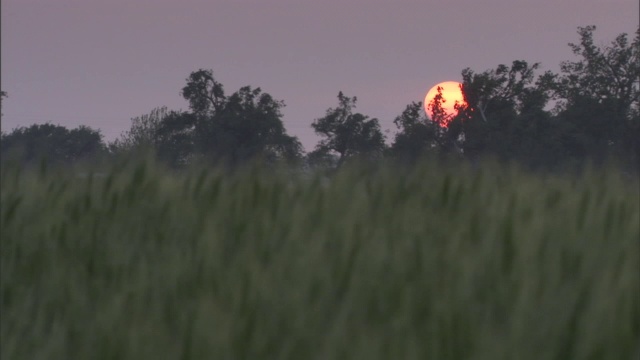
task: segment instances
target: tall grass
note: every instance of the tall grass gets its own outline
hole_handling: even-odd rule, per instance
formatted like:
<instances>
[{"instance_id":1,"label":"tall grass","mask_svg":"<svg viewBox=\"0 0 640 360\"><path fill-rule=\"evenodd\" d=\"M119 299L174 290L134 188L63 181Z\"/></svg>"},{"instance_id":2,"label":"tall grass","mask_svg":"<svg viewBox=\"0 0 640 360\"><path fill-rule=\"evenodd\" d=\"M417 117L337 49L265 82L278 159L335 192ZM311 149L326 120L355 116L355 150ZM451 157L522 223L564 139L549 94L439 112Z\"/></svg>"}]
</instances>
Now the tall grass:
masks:
<instances>
[{"instance_id":1,"label":"tall grass","mask_svg":"<svg viewBox=\"0 0 640 360\"><path fill-rule=\"evenodd\" d=\"M4 167L1 176L1 354L3 359L556 359L636 359L640 351L640 196L637 182L629 182L613 172L592 172L579 178L539 177L513 169L494 167L478 170L427 164L412 171L352 169L341 170L329 180L317 175L298 176L256 168L232 174L196 168L184 174L169 173L149 162L115 166L104 176L77 177L73 172L29 171Z\"/></svg>"}]
</instances>

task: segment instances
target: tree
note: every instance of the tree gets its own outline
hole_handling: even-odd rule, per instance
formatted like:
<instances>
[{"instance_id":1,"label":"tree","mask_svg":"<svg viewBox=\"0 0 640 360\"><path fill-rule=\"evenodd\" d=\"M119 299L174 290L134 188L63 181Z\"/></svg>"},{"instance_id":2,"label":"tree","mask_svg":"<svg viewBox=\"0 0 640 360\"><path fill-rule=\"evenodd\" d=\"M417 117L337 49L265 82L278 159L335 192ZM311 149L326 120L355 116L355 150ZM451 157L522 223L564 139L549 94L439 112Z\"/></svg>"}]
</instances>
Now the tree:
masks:
<instances>
[{"instance_id":1,"label":"tree","mask_svg":"<svg viewBox=\"0 0 640 360\"><path fill-rule=\"evenodd\" d=\"M501 64L495 69L477 73L468 68L462 71L463 83L462 89L466 105L459 106L460 118L458 123L464 135L464 151L466 156L472 158L489 155L504 160L516 160L528 164L539 163L542 155L537 152L552 148L544 136L553 124L548 121L550 115L545 109L549 96L547 89L543 86L540 79L535 77L535 71L540 65L536 63L530 66L526 61L518 60L512 62L511 66Z\"/></svg>"},{"instance_id":2,"label":"tree","mask_svg":"<svg viewBox=\"0 0 640 360\"><path fill-rule=\"evenodd\" d=\"M578 59L574 61L565 61L561 63L561 71L558 75L550 72L545 73L545 82L557 101L555 112L561 120L570 126L571 133L566 142L567 149L576 157L587 157L600 161L612 156L617 156L637 166L640 134L640 26L631 44L627 34L620 34L607 46L601 47L595 46L593 36L596 26L578 27L580 42L568 44Z\"/></svg>"},{"instance_id":3,"label":"tree","mask_svg":"<svg viewBox=\"0 0 640 360\"><path fill-rule=\"evenodd\" d=\"M435 127L436 139L438 144L438 148L442 153L453 154L460 154L464 151L461 147L461 143L464 142L464 134L461 121L464 119L464 104L454 103L455 114L449 114L443 105L446 101L443 96L441 87L437 87L437 92L427 107L431 110L429 120Z\"/></svg>"},{"instance_id":4,"label":"tree","mask_svg":"<svg viewBox=\"0 0 640 360\"><path fill-rule=\"evenodd\" d=\"M195 116L191 113L169 110L166 106L153 109L150 113L133 118L131 128L109 145L109 149L112 154L139 155L146 155L150 153L166 164L173 167L179 167L187 164L194 155L194 136Z\"/></svg>"},{"instance_id":5,"label":"tree","mask_svg":"<svg viewBox=\"0 0 640 360\"><path fill-rule=\"evenodd\" d=\"M0 91L0 116L1 116L4 114L1 112L3 99L6 97L8 97L7 93L4 91Z\"/></svg>"},{"instance_id":6,"label":"tree","mask_svg":"<svg viewBox=\"0 0 640 360\"><path fill-rule=\"evenodd\" d=\"M166 106L155 108L148 114L142 115L131 119L131 127L110 145L113 150L122 151L132 151L137 149L154 148L158 145L158 130L162 122L171 113Z\"/></svg>"},{"instance_id":7,"label":"tree","mask_svg":"<svg viewBox=\"0 0 640 360\"><path fill-rule=\"evenodd\" d=\"M194 142L196 150L212 161L235 165L260 158L270 162L283 160L293 162L301 158L302 146L298 139L287 134L283 124L281 109L285 106L283 101L275 100L269 93L263 93L260 88L253 89L247 85L230 96L225 96L222 84L216 81L211 70L200 70L191 74L187 79L187 84L182 90L183 97L188 100L194 117Z\"/></svg>"},{"instance_id":8,"label":"tree","mask_svg":"<svg viewBox=\"0 0 640 360\"><path fill-rule=\"evenodd\" d=\"M329 108L324 117L314 120L312 126L316 133L324 138L317 145L315 151L321 153L328 153L335 152L338 156L338 166L342 165L347 159L355 157L369 159L380 157L385 149L384 136L381 131L378 120L359 113L352 113L357 101L357 97L349 98L340 91L338 95L339 105L335 108Z\"/></svg>"},{"instance_id":9,"label":"tree","mask_svg":"<svg viewBox=\"0 0 640 360\"><path fill-rule=\"evenodd\" d=\"M394 123L399 130L395 135L394 141L390 148L390 153L393 157L402 162L413 163L426 153L438 151L440 145L439 140L442 130L438 122L430 120L426 115L424 111L422 102L413 102L406 106L402 114L395 118Z\"/></svg>"},{"instance_id":10,"label":"tree","mask_svg":"<svg viewBox=\"0 0 640 360\"><path fill-rule=\"evenodd\" d=\"M156 133L156 142L155 147L157 156L159 160L173 167L181 167L189 164L191 159L197 155L195 148L195 132L196 116L191 113L180 111L170 111L164 115L157 128Z\"/></svg>"},{"instance_id":11,"label":"tree","mask_svg":"<svg viewBox=\"0 0 640 360\"><path fill-rule=\"evenodd\" d=\"M547 100L535 85L535 71L539 66L538 62L530 66L526 61L516 60L509 66L501 64L495 69L485 71L481 73L474 73L471 69L467 68L462 71L463 82L462 89L464 98L467 105L459 108L467 111L467 117L479 116L484 122L488 122L488 116L492 113L503 111L523 110L534 105L533 101L537 100L536 106L543 108Z\"/></svg>"},{"instance_id":12,"label":"tree","mask_svg":"<svg viewBox=\"0 0 640 360\"><path fill-rule=\"evenodd\" d=\"M62 126L47 123L41 125L35 124L28 127L20 127L7 134L2 133L1 141L2 160L12 159L24 164L29 164L44 159L51 163L62 164L70 164L104 155L106 148L99 131L83 126L70 130Z\"/></svg>"},{"instance_id":13,"label":"tree","mask_svg":"<svg viewBox=\"0 0 640 360\"><path fill-rule=\"evenodd\" d=\"M443 105L447 100L443 96L442 92L443 88L439 86L437 88L437 92L433 99L429 102L427 107L430 111L429 116L430 121L435 123L442 127L446 128L456 115L448 114Z\"/></svg>"},{"instance_id":14,"label":"tree","mask_svg":"<svg viewBox=\"0 0 640 360\"><path fill-rule=\"evenodd\" d=\"M569 45L578 60L561 62L561 71L558 75L548 71L539 77L534 74L539 64L528 65L525 61L514 61L511 66L499 65L496 69L477 74L469 69L463 70L463 91L467 105L460 108L462 129L465 136L464 151L467 156L495 155L504 160L516 160L532 167L562 168L571 164L580 165L586 158L601 162L613 156L637 167L640 142L640 41L640 27L636 33L636 37L631 44L626 34L619 35L609 46L599 47L594 44L593 35L595 26L579 27L580 43ZM546 109L549 100L554 100L557 104L552 112Z\"/></svg>"},{"instance_id":15,"label":"tree","mask_svg":"<svg viewBox=\"0 0 640 360\"><path fill-rule=\"evenodd\" d=\"M580 38L579 44L569 43L573 53L580 58L576 61L565 61L561 63L561 71L560 75L547 74L554 79L553 88L555 94L561 105L568 106L573 102L585 98L595 99L602 103L608 103L615 111L627 114L633 107L637 108L640 95L640 26L636 32L636 37L630 45L627 34L620 34L607 46L600 48L594 44L593 36L596 26L578 27Z\"/></svg>"},{"instance_id":16,"label":"tree","mask_svg":"<svg viewBox=\"0 0 640 360\"><path fill-rule=\"evenodd\" d=\"M226 101L223 85L215 80L212 70L199 69L198 71L192 72L186 80L186 86L182 89L181 94L189 103L191 110L197 115L208 115L214 112L221 111Z\"/></svg>"}]
</instances>

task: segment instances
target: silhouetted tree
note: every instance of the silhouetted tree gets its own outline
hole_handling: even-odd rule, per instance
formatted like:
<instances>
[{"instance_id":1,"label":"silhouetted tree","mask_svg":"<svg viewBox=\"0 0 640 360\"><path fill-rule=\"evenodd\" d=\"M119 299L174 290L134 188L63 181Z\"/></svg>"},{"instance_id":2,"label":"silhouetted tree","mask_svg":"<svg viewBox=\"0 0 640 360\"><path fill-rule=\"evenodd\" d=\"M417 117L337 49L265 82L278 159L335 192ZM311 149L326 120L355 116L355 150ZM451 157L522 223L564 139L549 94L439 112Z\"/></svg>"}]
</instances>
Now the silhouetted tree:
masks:
<instances>
[{"instance_id":1,"label":"silhouetted tree","mask_svg":"<svg viewBox=\"0 0 640 360\"><path fill-rule=\"evenodd\" d=\"M549 120L550 115L545 109L549 96L546 88L542 87L534 74L539 64L530 65L525 61L519 60L513 62L511 66L500 65L495 69L476 74L468 68L462 71L463 83L462 88L466 105L458 107L461 114L459 124L464 135L464 152L467 157L474 158L481 156L495 156L503 160L517 160L528 164L539 163L541 158L546 156L536 152L554 148L547 142L553 137L545 138L554 125Z\"/></svg>"},{"instance_id":2,"label":"silhouetted tree","mask_svg":"<svg viewBox=\"0 0 640 360\"><path fill-rule=\"evenodd\" d=\"M397 160L407 163L413 163L425 154L432 152L438 152L440 149L440 137L443 130L437 122L427 118L422 102L413 102L406 106L402 114L395 118L394 123L399 130L395 135L394 141L390 148L390 154Z\"/></svg>"},{"instance_id":3,"label":"silhouetted tree","mask_svg":"<svg viewBox=\"0 0 640 360\"><path fill-rule=\"evenodd\" d=\"M1 109L2 109L3 98L8 97L8 96L7 92L3 91L0 91L0 116L4 115L3 114Z\"/></svg>"},{"instance_id":4,"label":"silhouetted tree","mask_svg":"<svg viewBox=\"0 0 640 360\"><path fill-rule=\"evenodd\" d=\"M156 133L156 143L155 148L159 160L173 167L179 167L187 165L197 156L195 148L195 132L196 116L191 113L179 111L171 111L165 114L159 124Z\"/></svg>"},{"instance_id":5,"label":"silhouetted tree","mask_svg":"<svg viewBox=\"0 0 640 360\"><path fill-rule=\"evenodd\" d=\"M456 114L448 114L444 107L444 103L447 101L443 96L442 91L442 87L438 86L437 88L437 92L433 99L428 103L427 109L429 109L429 119L433 122L437 124L441 127L447 127L450 122L452 121Z\"/></svg>"},{"instance_id":6,"label":"silhouetted tree","mask_svg":"<svg viewBox=\"0 0 640 360\"><path fill-rule=\"evenodd\" d=\"M222 84L216 81L211 70L200 70L191 74L187 80L187 84L182 90L183 97L188 100L194 116L194 143L196 151L202 154L209 160L235 165L259 158L269 162L284 160L293 163L302 157L302 146L296 137L287 134L282 121L281 109L285 106L283 101L275 100L269 93L263 93L260 88L253 89L247 85L229 96L225 96Z\"/></svg>"},{"instance_id":7,"label":"silhouetted tree","mask_svg":"<svg viewBox=\"0 0 640 360\"><path fill-rule=\"evenodd\" d=\"M110 152L115 155L135 156L140 155L152 155L171 167L179 167L187 164L195 156L194 147L194 137L195 115L185 112L168 110L166 106L153 109L150 113L132 119L131 128L109 145Z\"/></svg>"},{"instance_id":8,"label":"silhouetted tree","mask_svg":"<svg viewBox=\"0 0 640 360\"><path fill-rule=\"evenodd\" d=\"M199 69L198 71L192 72L186 80L187 84L182 89L181 94L189 103L191 110L197 115L211 115L222 110L226 102L223 85L215 80L212 70Z\"/></svg>"},{"instance_id":9,"label":"silhouetted tree","mask_svg":"<svg viewBox=\"0 0 640 360\"><path fill-rule=\"evenodd\" d=\"M366 159L372 159L381 157L385 148L384 138L378 120L359 113L352 113L357 101L357 97L349 98L340 91L338 95L339 105L335 108L329 108L324 117L314 120L312 126L316 133L324 138L317 145L314 151L320 154L336 152L338 159L337 166L341 166L347 159L355 157Z\"/></svg>"},{"instance_id":10,"label":"silhouetted tree","mask_svg":"<svg viewBox=\"0 0 640 360\"><path fill-rule=\"evenodd\" d=\"M481 73L475 73L469 68L462 70L463 83L462 87L463 95L469 111L468 116L479 116L483 121L488 122L489 115L506 109L510 112L514 110L521 111L533 105L545 107L547 100L535 85L535 71L539 66L538 62L531 66L524 60L516 60L509 66L501 64L495 69L485 71Z\"/></svg>"},{"instance_id":11,"label":"silhouetted tree","mask_svg":"<svg viewBox=\"0 0 640 360\"><path fill-rule=\"evenodd\" d=\"M634 39L630 44L627 34L620 34L607 46L599 47L594 44L593 36L596 26L578 27L580 42L568 44L578 59L574 61L561 62L561 71L558 75L547 71L544 78L545 83L552 92L557 104L555 111L559 119L569 127L569 133L564 144L571 156L581 158L586 157L598 161L614 156L637 166L640 131L639 101L640 93L640 26Z\"/></svg>"},{"instance_id":12,"label":"silhouetted tree","mask_svg":"<svg viewBox=\"0 0 640 360\"><path fill-rule=\"evenodd\" d=\"M149 114L142 115L131 119L131 126L129 130L121 134L122 135L108 146L114 151L127 152L150 148L155 149L158 144L158 130L163 120L172 113L166 106L153 109Z\"/></svg>"},{"instance_id":13,"label":"silhouetted tree","mask_svg":"<svg viewBox=\"0 0 640 360\"><path fill-rule=\"evenodd\" d=\"M83 160L99 157L106 154L106 147L102 140L102 135L100 131L84 126L69 130L63 126L48 124L35 124L28 127L17 128L8 133L3 133L0 140L1 146L2 160L14 160L24 164L30 164L43 159L51 163L62 164L71 164Z\"/></svg>"}]
</instances>

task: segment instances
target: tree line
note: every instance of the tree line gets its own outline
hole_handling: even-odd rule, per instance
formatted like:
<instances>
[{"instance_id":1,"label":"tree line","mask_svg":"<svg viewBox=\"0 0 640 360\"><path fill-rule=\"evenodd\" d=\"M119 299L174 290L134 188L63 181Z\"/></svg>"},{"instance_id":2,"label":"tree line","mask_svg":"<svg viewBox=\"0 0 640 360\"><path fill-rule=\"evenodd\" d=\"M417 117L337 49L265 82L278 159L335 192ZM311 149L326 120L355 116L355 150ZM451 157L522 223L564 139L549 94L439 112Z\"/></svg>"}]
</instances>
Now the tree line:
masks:
<instances>
[{"instance_id":1,"label":"tree line","mask_svg":"<svg viewBox=\"0 0 640 360\"><path fill-rule=\"evenodd\" d=\"M444 155L475 161L489 156L505 162L516 162L531 169L556 170L591 162L600 163L613 161L636 172L640 161L640 27L630 41L628 34L620 34L605 47L594 44L595 26L578 27L579 42L568 44L577 60L561 62L558 74L550 71L539 73L540 64L518 60L479 73L467 68L462 71L462 90L466 104L457 104L457 114L449 115L442 108L443 98L440 92L430 104L431 113L427 117L422 102L411 102L393 121L398 131L388 140L381 129L379 120L356 111L357 99L339 92L336 105L310 123L320 140L311 152L305 153L299 139L288 134L282 122L283 102L258 88L246 86L229 95L211 70L201 69L190 73L180 94L189 104L189 111L175 111L162 106L132 120L131 127L113 142L105 143L100 131L84 126L72 129L50 124L33 125L2 133L0 141L2 160L30 164L45 158L54 163L65 164L150 153L169 166L178 168L197 162L231 167L254 161L331 169L350 161L379 161L386 158L410 166L425 156Z\"/></svg>"}]
</instances>

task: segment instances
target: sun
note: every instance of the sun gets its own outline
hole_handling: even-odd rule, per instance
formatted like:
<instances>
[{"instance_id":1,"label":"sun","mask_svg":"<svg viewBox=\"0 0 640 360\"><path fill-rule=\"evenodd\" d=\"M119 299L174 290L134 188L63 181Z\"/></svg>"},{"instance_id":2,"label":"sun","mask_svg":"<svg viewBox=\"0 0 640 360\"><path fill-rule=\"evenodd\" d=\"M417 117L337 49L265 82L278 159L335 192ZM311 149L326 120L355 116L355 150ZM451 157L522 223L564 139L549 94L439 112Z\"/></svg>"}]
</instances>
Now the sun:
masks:
<instances>
[{"instance_id":1,"label":"sun","mask_svg":"<svg viewBox=\"0 0 640 360\"><path fill-rule=\"evenodd\" d=\"M443 101L442 108L445 114L446 114L444 119L439 119L440 125L446 127L453 116L457 114L457 110L455 108L456 103L461 104L465 103L461 87L461 83L454 81L445 81L433 86L426 94L424 102L424 108L427 116L431 118L433 114L432 101L438 93L438 88L441 88Z\"/></svg>"}]
</instances>

